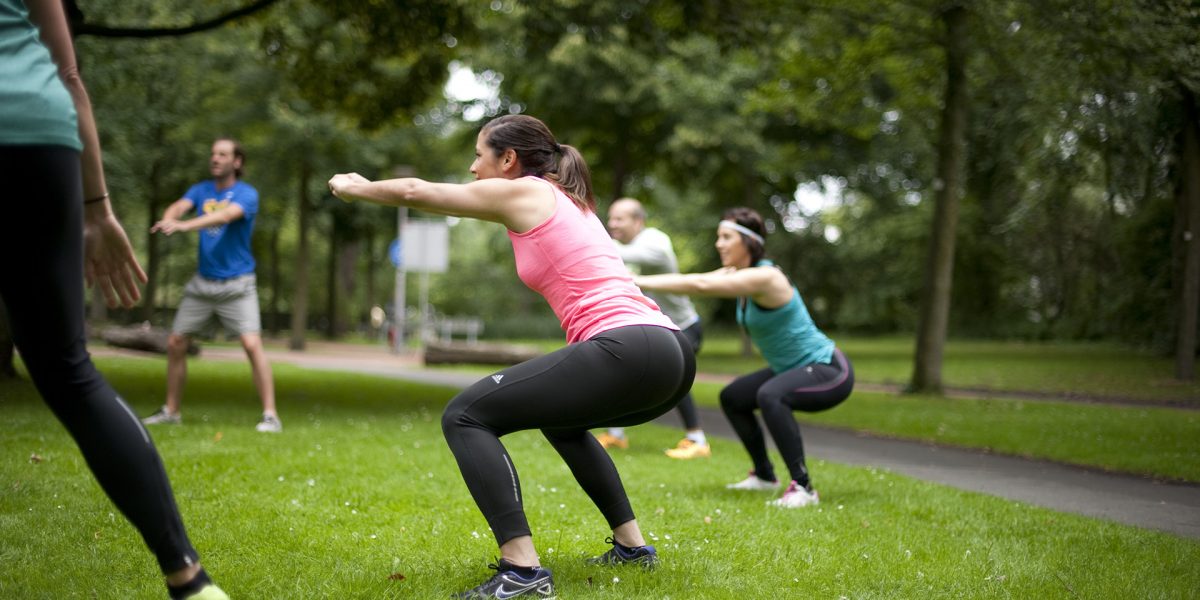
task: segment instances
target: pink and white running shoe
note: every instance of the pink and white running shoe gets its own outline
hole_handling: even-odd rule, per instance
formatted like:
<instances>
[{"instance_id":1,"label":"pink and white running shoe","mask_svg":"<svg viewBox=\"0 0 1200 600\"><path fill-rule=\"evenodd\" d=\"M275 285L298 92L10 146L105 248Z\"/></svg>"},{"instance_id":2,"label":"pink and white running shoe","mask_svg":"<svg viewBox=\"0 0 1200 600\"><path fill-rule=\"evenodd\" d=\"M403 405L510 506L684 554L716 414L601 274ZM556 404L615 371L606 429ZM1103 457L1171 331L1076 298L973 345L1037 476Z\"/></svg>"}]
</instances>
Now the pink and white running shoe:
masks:
<instances>
[{"instance_id":1,"label":"pink and white running shoe","mask_svg":"<svg viewBox=\"0 0 1200 600\"><path fill-rule=\"evenodd\" d=\"M811 505L815 505L819 503L818 493L814 490L810 491L801 486L793 480L780 498L768 502L773 505L784 508L798 508Z\"/></svg>"}]
</instances>

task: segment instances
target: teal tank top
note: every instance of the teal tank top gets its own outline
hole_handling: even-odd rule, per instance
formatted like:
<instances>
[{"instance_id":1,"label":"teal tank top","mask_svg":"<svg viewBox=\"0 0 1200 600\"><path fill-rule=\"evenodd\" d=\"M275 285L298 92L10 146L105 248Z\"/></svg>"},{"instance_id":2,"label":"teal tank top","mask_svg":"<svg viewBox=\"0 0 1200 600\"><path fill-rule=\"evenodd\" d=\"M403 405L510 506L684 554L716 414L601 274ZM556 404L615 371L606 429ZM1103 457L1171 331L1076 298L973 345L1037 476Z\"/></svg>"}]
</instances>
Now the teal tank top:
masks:
<instances>
[{"instance_id":1,"label":"teal tank top","mask_svg":"<svg viewBox=\"0 0 1200 600\"><path fill-rule=\"evenodd\" d=\"M82 150L77 124L77 115L70 95L58 75L58 70L48 50L40 41L37 29L29 19L28 12L23 0L0 0L0 145L58 145Z\"/></svg>"},{"instance_id":2,"label":"teal tank top","mask_svg":"<svg viewBox=\"0 0 1200 600\"><path fill-rule=\"evenodd\" d=\"M796 287L792 286L792 296L789 302L783 306L770 310L762 308L748 298L738 298L737 321L747 332L752 341L762 354L774 372L779 373L797 366L819 363L831 363L835 343L816 327ZM763 259L754 266L774 266L773 262Z\"/></svg>"}]
</instances>

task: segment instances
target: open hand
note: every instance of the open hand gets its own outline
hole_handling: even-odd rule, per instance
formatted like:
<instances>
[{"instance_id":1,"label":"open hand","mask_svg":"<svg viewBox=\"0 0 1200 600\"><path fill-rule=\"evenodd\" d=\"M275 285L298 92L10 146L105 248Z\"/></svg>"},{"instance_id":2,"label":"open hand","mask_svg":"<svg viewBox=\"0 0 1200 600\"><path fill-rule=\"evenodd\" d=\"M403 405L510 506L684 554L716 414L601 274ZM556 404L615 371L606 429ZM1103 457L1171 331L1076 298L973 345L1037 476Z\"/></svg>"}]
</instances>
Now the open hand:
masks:
<instances>
[{"instance_id":1,"label":"open hand","mask_svg":"<svg viewBox=\"0 0 1200 600\"><path fill-rule=\"evenodd\" d=\"M114 308L119 304L127 308L133 306L141 298L138 283L144 284L149 280L137 261L125 232L115 216L105 207L103 211L85 212L83 236L84 246L84 273L88 287L97 286L104 296L109 307Z\"/></svg>"},{"instance_id":2,"label":"open hand","mask_svg":"<svg viewBox=\"0 0 1200 600\"><path fill-rule=\"evenodd\" d=\"M151 233L161 232L169 236L176 232L188 231L184 221L173 219L164 219L155 223L150 230Z\"/></svg>"}]
</instances>

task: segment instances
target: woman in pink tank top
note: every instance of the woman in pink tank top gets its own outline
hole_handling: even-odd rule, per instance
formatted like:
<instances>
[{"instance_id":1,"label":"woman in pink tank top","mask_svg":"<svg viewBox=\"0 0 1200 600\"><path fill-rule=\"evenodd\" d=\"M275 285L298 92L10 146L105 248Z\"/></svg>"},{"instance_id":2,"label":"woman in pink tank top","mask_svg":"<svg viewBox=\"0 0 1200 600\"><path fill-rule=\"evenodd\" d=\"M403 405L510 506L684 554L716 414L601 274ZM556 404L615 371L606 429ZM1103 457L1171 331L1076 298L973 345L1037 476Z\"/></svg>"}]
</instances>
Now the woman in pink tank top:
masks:
<instances>
[{"instance_id":1,"label":"woman in pink tank top","mask_svg":"<svg viewBox=\"0 0 1200 600\"><path fill-rule=\"evenodd\" d=\"M452 399L442 416L443 431L470 492L493 531L502 554L493 577L457 597L468 598L528 596L549 598L556 594L551 572L540 563L526 518L517 470L499 438L515 431L540 429L611 526L611 548L587 562L601 566L628 564L651 566L658 561L656 550L645 542L614 464L588 429L641 424L667 412L690 390L696 369L690 343L635 285L597 215L587 165L575 147L559 144L543 122L525 115L507 115L486 123L478 135L471 171L477 180L467 184L434 183L415 178L371 181L355 173L335 175L328 183L333 194L346 201L364 201L502 223L509 231L520 279L547 299L567 334L567 347L487 376Z\"/></svg>"}]
</instances>

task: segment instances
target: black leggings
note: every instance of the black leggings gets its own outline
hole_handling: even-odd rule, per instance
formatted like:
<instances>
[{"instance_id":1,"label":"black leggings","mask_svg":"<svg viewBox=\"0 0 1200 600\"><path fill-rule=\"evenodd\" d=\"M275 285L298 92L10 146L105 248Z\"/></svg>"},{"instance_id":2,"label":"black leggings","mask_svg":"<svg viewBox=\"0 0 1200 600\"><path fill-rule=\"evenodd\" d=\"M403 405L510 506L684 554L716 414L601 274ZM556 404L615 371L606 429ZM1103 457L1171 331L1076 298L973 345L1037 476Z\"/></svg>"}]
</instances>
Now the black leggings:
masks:
<instances>
[{"instance_id":1,"label":"black leggings","mask_svg":"<svg viewBox=\"0 0 1200 600\"><path fill-rule=\"evenodd\" d=\"M613 462L588 428L630 426L647 422L671 410L690 389L695 375L695 361L689 341L679 332L655 326L629 326L607 331L586 340L503 370L485 378L463 391L448 404L442 420L444 434L471 494L489 524L499 544L530 533L516 470L499 437L512 432L539 428L570 469L575 478L613 528L635 518Z\"/></svg>"},{"instance_id":2,"label":"black leggings","mask_svg":"<svg viewBox=\"0 0 1200 600\"><path fill-rule=\"evenodd\" d=\"M693 397L689 390L679 402L676 408L682 419L686 430L700 429L701 425ZM698 354L701 348L703 331L699 321L683 330L682 333L689 343L693 354Z\"/></svg>"},{"instance_id":3,"label":"black leggings","mask_svg":"<svg viewBox=\"0 0 1200 600\"><path fill-rule=\"evenodd\" d=\"M774 467L769 459L762 431L754 414L755 409L761 410L763 419L785 462L792 479L804 486L809 485L809 475L806 469L802 438L792 411L817 412L837 406L850 395L854 384L853 368L841 351L835 349L831 363L820 363L798 366L778 374L768 368L737 378L720 392L721 407L750 455L756 475L763 479L775 481Z\"/></svg>"},{"instance_id":4,"label":"black leggings","mask_svg":"<svg viewBox=\"0 0 1200 600\"><path fill-rule=\"evenodd\" d=\"M95 369L85 348L83 287L82 192L79 152L60 146L0 146L0 179L7 187L0 225L0 294L6 304L15 344L42 398L74 439L100 485L123 514L132 522L156 557L163 574L175 572L199 560L189 542L160 458L141 422Z\"/></svg>"}]
</instances>

